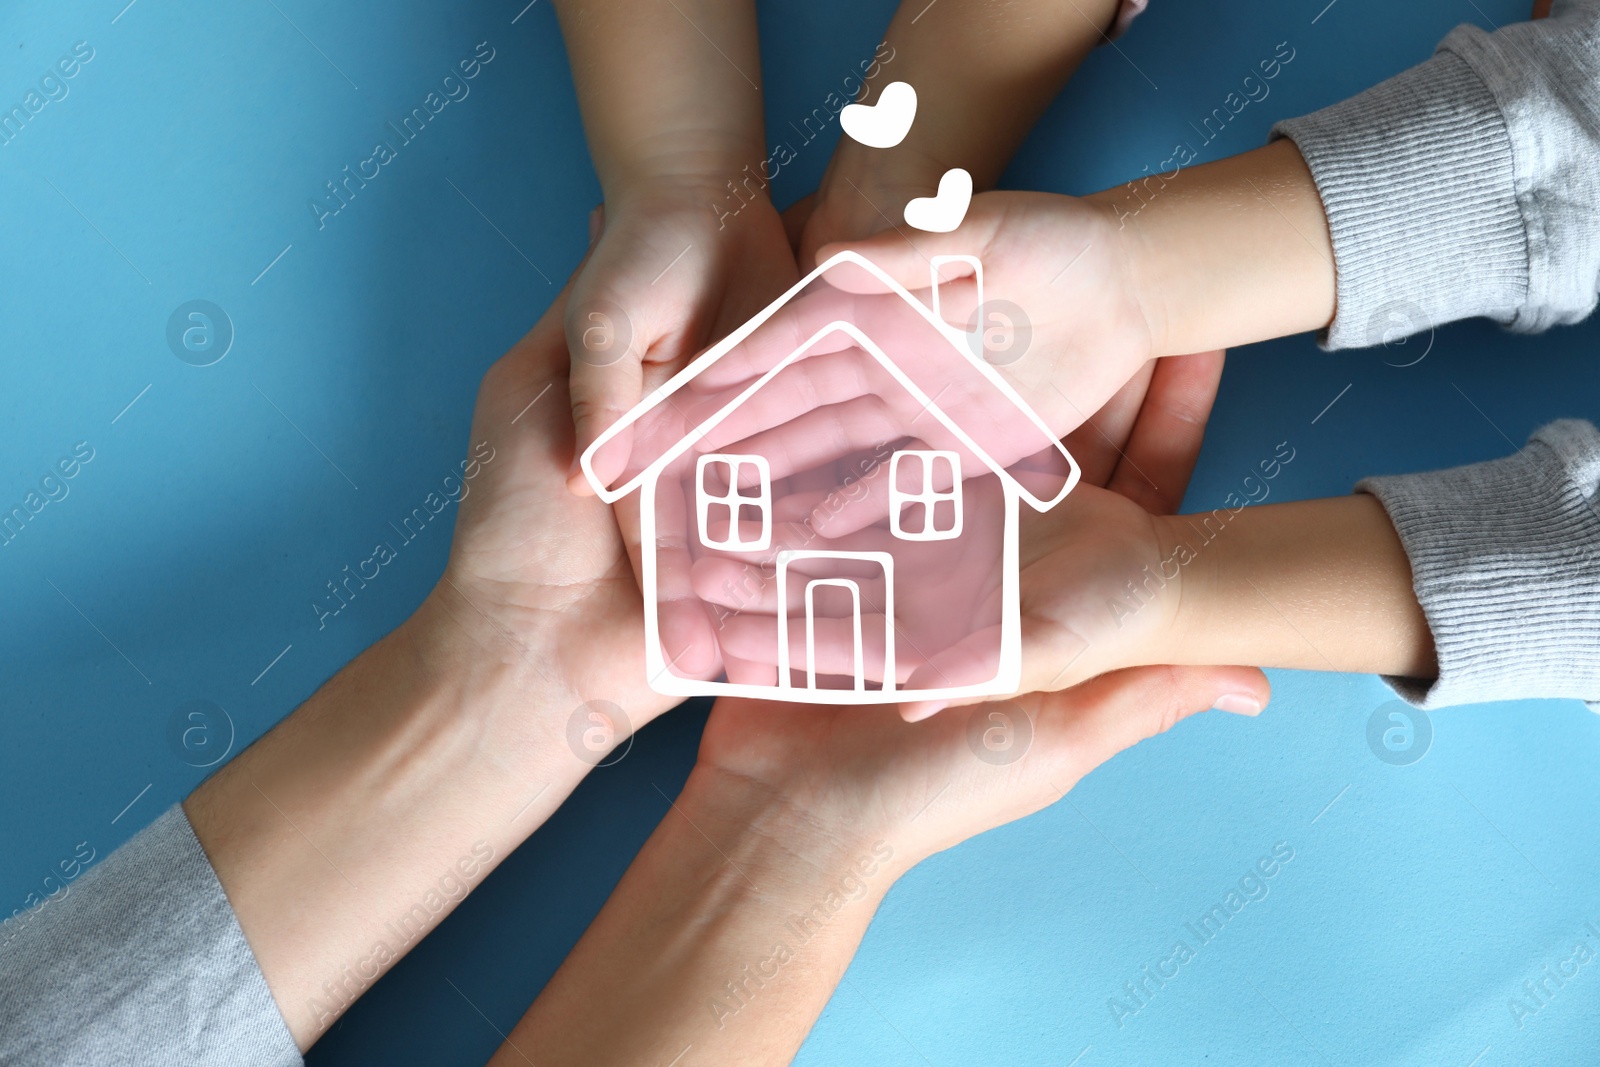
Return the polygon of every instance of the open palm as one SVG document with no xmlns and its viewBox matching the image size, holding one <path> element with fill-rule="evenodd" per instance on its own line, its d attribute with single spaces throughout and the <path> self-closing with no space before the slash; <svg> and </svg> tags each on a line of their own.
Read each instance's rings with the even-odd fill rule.
<svg viewBox="0 0 1600 1067">
<path fill-rule="evenodd" d="M 568 357 L 562 327 L 564 293 L 533 329 L 488 370 L 480 389 L 471 436 L 481 467 L 461 503 L 449 565 L 433 597 L 476 646 L 473 653 L 525 680 L 530 688 L 561 694 L 575 706 L 591 701 L 608 701 L 621 707 L 634 727 L 670 707 L 673 701 L 650 690 L 645 673 L 643 605 L 626 545 L 612 509 L 593 497 L 574 496 L 564 488 L 573 452 L 573 431 L 567 399 Z"/>
<path fill-rule="evenodd" d="M 1088 772 L 1117 753 L 1214 704 L 1223 694 L 1250 693 L 1263 705 L 1268 696 L 1265 678 L 1252 668 L 1224 667 L 1183 668 L 1147 667 L 1108 674 L 1064 692 L 1026 695 L 946 714 L 922 723 L 907 723 L 890 707 L 816 707 L 767 701 L 721 700 L 715 706 L 703 736 L 697 771 L 757 783 L 842 847 L 882 840 L 894 850 L 897 862 L 909 864 L 979 833 L 1039 810 L 1062 797 Z"/>
</svg>

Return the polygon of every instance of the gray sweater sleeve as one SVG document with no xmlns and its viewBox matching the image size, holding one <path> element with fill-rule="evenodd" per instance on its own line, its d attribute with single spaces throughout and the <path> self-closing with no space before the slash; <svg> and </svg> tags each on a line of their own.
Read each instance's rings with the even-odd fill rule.
<svg viewBox="0 0 1600 1067">
<path fill-rule="evenodd" d="M 303 1062 L 217 879 L 180 806 L 175 807 L 69 886 L 64 894 L 0 925 L 0 1063 L 10 1067 L 101 1067 L 105 1065 L 295 1067 Z"/>
<path fill-rule="evenodd" d="M 1436 680 L 1386 679 L 1404 698 L 1422 707 L 1522 698 L 1576 697 L 1600 712 L 1600 431 L 1587 421 L 1560 420 L 1538 429 L 1521 452 L 1502 459 L 1438 472 L 1366 479 L 1356 487 L 1379 498 L 1395 525 L 1411 563 L 1414 589 L 1434 637 L 1440 673 Z"/>
<path fill-rule="evenodd" d="M 1292 138 L 1309 165 L 1328 217 L 1337 271 L 1337 312 L 1321 343 L 1335 349 L 1377 344 L 1458 319 L 1486 315 L 1522 332 L 1580 320 L 1594 308 L 1600 281 L 1600 9 L 1600 0 L 1556 0 L 1552 17 L 1487 33 L 1470 25 L 1451 31 L 1431 59 L 1337 105 L 1276 125 L 1272 135 Z"/>
</svg>

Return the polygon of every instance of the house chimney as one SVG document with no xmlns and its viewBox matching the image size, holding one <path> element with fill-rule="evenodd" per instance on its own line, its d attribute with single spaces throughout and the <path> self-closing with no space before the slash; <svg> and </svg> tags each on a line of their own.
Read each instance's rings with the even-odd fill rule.
<svg viewBox="0 0 1600 1067">
<path fill-rule="evenodd" d="M 974 307 L 981 307 L 984 299 L 983 286 L 983 273 L 981 261 L 976 255 L 937 255 L 930 260 L 930 268 L 932 299 L 931 307 L 934 317 L 940 321 L 945 321 L 941 311 L 940 295 L 942 286 L 947 280 L 952 281 L 970 275 L 974 280 L 976 287 L 976 301 Z M 970 271 L 962 271 L 953 275 L 947 279 L 942 270 L 944 265 L 952 262 L 965 264 L 971 267 Z M 964 330 L 964 323 L 958 329 Z"/>
</svg>

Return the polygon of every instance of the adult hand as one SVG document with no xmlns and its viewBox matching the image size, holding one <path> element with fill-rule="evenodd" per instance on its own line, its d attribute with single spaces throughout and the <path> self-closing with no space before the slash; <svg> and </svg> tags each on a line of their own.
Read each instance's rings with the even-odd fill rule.
<svg viewBox="0 0 1600 1067">
<path fill-rule="evenodd" d="M 1029 697 L 911 726 L 884 707 L 820 708 L 764 701 L 720 700 L 713 709 L 690 779 L 584 936 L 491 1062 L 497 1066 L 526 1063 L 533 1049 L 550 1064 L 664 1063 L 691 1047 L 699 1063 L 788 1064 L 840 979 L 875 910 L 896 878 L 926 856 L 1054 802 L 1098 763 L 1244 686 L 1266 701 L 1262 676 L 1236 668 L 1150 669 L 1105 676 L 1069 692 Z M 604 1013 L 583 1010 L 599 997 L 612 1009 Z"/>
<path fill-rule="evenodd" d="M 645 677 L 643 607 L 615 516 L 601 501 L 567 494 L 563 484 L 573 445 L 566 399 L 567 360 L 558 304 L 484 377 L 467 458 L 446 488 L 461 501 L 451 556 L 440 584 L 405 623 L 357 657 L 269 734 L 218 771 L 186 800 L 186 810 L 294 1038 L 304 1050 L 372 983 L 455 905 L 475 882 L 544 820 L 612 746 L 672 703 L 650 690 Z M 385 564 L 395 545 L 386 542 L 374 556 Z M 429 497 L 428 508 L 442 514 L 446 502 Z"/>
<path fill-rule="evenodd" d="M 739 782 L 739 794 L 759 793 L 791 815 L 784 824 L 810 828 L 818 847 L 830 854 L 882 839 L 892 847 L 900 869 L 984 831 L 1032 813 L 1063 797 L 1089 771 L 1123 750 L 1230 695 L 1245 694 L 1264 707 L 1271 692 L 1261 672 L 1243 667 L 1147 667 L 1107 674 L 1062 692 L 1030 694 L 911 725 L 884 707 L 823 708 L 762 701 L 718 701 L 705 730 L 695 776 L 713 790 L 718 781 Z M 799 834 L 790 844 L 803 853 L 807 837 Z"/>
<path fill-rule="evenodd" d="M 1185 654 L 1178 627 L 1183 582 L 1205 554 L 1206 538 L 1183 518 L 1152 516 L 1129 499 L 1096 486 L 1080 485 L 1066 502 L 1046 515 L 1023 515 L 1019 574 L 1022 670 L 1018 692 L 1058 691 L 1107 671 L 1142 665 L 1196 662 Z M 901 708 L 908 719 L 921 719 L 952 703 L 973 703 L 981 697 L 916 699 L 916 691 L 957 689 L 985 684 L 1001 671 L 1003 591 L 998 532 L 978 530 L 959 539 L 896 545 L 894 619 L 896 685 L 908 695 Z M 859 666 L 868 682 L 881 682 L 885 657 L 881 639 L 886 602 L 881 580 L 859 575 L 860 624 L 850 603 L 816 601 L 816 619 L 789 628 L 789 663 L 813 665 L 818 674 L 845 675 Z M 778 591 L 749 564 L 746 574 L 724 574 L 734 563 L 708 559 L 696 565 L 696 585 L 705 599 L 732 609 L 718 633 L 724 651 L 744 661 L 767 665 L 762 684 L 775 684 Z M 845 539 L 854 550 L 866 534 L 888 534 L 875 528 Z M 788 612 L 799 615 L 798 591 L 790 589 Z M 993 485 L 991 478 L 966 481 L 969 490 Z M 969 492 L 968 508 L 982 510 L 982 502 Z M 728 604 L 730 590 L 740 593 L 736 603 Z"/>
<path fill-rule="evenodd" d="M 574 449 L 573 428 L 567 416 L 567 361 L 562 326 L 568 296 L 564 291 L 535 327 L 484 375 L 473 423 L 473 441 L 487 443 L 491 458 L 470 461 L 481 468 L 461 503 L 449 565 L 431 599 L 435 611 L 469 636 L 474 657 L 490 660 L 557 692 L 569 708 L 595 699 L 619 705 L 635 727 L 674 703 L 648 688 L 644 658 L 644 609 L 627 542 L 612 509 L 593 497 L 570 494 L 563 487 Z M 719 669 L 714 659 L 697 659 L 692 651 L 676 665 L 679 673 L 703 676 Z M 707 641 L 695 641 L 692 615 L 684 647 L 706 648 Z M 626 725 L 615 724 L 619 741 Z"/>
</svg>

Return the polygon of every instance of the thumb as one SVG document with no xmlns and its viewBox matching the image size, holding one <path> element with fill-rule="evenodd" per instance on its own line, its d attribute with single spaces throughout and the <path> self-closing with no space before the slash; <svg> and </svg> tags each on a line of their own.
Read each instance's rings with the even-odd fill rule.
<svg viewBox="0 0 1600 1067">
<path fill-rule="evenodd" d="M 1270 700 L 1270 684 L 1259 668 L 1239 666 L 1209 666 L 1195 667 L 1145 666 L 1108 673 L 1046 699 L 1040 719 L 1064 715 L 1060 722 L 1070 747 L 1092 762 L 1087 770 L 1123 750 L 1167 730 L 1199 710 L 1214 709 L 1249 715 L 1257 714 Z"/>
<path fill-rule="evenodd" d="M 627 234 L 602 234 L 573 288 L 564 324 L 571 359 L 570 388 L 577 457 L 639 402 L 643 393 L 645 360 L 671 360 L 681 356 L 703 314 L 692 281 L 696 264 L 675 262 L 662 243 L 629 239 Z M 591 459 L 596 480 L 607 485 L 624 471 L 630 457 L 632 434 L 625 429 Z M 589 487 L 574 462 L 568 483 L 575 492 L 586 493 Z"/>
<path fill-rule="evenodd" d="M 918 231 L 900 222 L 861 240 L 829 243 L 818 249 L 815 260 L 819 264 L 843 251 L 852 251 L 867 259 L 902 286 L 912 290 L 929 288 L 932 283 L 932 260 L 938 256 L 972 256 L 985 260 L 998 231 L 1000 212 L 985 209 L 984 194 L 974 198 L 966 218 L 958 228 L 946 234 Z M 875 293 L 888 291 L 880 279 L 865 272 L 855 271 L 829 283 L 852 292 Z M 972 263 L 953 261 L 938 265 L 940 284 L 969 277 L 975 272 Z"/>
</svg>

